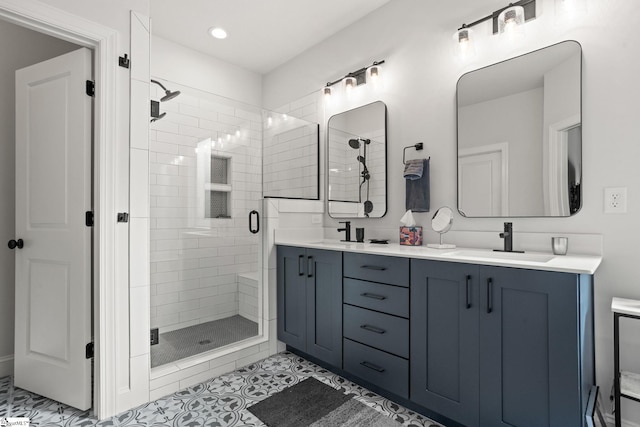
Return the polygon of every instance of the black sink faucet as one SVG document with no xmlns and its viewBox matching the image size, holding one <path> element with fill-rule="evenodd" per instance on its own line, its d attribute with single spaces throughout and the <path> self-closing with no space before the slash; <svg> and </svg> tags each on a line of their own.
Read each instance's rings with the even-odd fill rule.
<svg viewBox="0 0 640 427">
<path fill-rule="evenodd" d="M 340 232 L 345 231 L 345 239 L 340 241 L 344 241 L 348 242 L 351 241 L 351 223 L 350 221 L 347 221 L 343 222 L 338 222 L 341 224 L 345 224 L 345 228 L 338 228 L 337 231 Z"/>
<path fill-rule="evenodd" d="M 504 251 L 507 252 L 512 252 L 513 248 L 513 232 L 512 223 L 510 222 L 505 222 L 504 225 L 504 232 L 499 234 L 499 235 L 504 241 Z"/>
</svg>

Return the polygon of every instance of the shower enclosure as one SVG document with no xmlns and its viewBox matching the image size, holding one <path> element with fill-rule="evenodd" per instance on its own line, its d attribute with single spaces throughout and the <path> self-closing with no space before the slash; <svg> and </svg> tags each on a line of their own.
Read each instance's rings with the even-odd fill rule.
<svg viewBox="0 0 640 427">
<path fill-rule="evenodd" d="M 154 78 L 160 84 L 152 85 L 151 100 L 156 102 L 150 127 L 150 192 L 151 328 L 159 331 L 159 343 L 151 346 L 151 368 L 205 352 L 216 350 L 261 335 L 263 330 L 262 237 L 261 215 L 264 181 L 266 197 L 280 197 L 287 194 L 286 188 L 295 188 L 301 196 L 313 188 L 317 195 L 317 125 L 275 113 L 264 112 L 259 108 L 196 89 Z M 307 177 L 307 163 L 315 163 L 315 178 Z M 288 165 L 290 154 L 296 155 L 297 168 Z M 314 152 L 313 160 L 304 160 L 300 153 Z M 310 129 L 315 131 L 313 140 Z"/>
<path fill-rule="evenodd" d="M 260 237 L 257 227 L 262 197 L 262 115 L 260 109 L 202 91 L 165 82 L 172 90 L 180 89 L 181 94 L 173 99 L 160 100 L 165 93 L 156 87 L 150 98 L 161 101 L 159 107 L 162 118 L 151 123 L 150 140 L 151 254 L 151 327 L 159 329 L 159 344 L 151 346 L 151 363 L 154 367 L 256 336 L 261 332 Z M 249 212 L 256 212 L 252 215 L 253 229 L 249 227 Z"/>
</svg>

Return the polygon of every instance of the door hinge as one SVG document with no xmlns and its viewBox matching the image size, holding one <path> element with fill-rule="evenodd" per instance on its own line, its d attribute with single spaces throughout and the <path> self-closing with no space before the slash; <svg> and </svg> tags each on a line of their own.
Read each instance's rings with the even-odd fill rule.
<svg viewBox="0 0 640 427">
<path fill-rule="evenodd" d="M 94 344 L 95 343 L 91 342 L 87 344 L 86 343 L 85 352 L 86 359 L 90 359 L 94 357 Z"/>
<path fill-rule="evenodd" d="M 85 225 L 88 227 L 93 227 L 94 225 L 94 213 L 91 211 L 86 211 L 85 216 Z"/>
<path fill-rule="evenodd" d="M 89 96 L 94 97 L 95 95 L 95 82 L 90 80 L 87 80 L 86 83 L 86 94 Z"/>
<path fill-rule="evenodd" d="M 130 67 L 130 59 L 129 59 L 127 54 L 125 53 L 123 57 L 119 57 L 119 66 L 124 68 L 129 69 Z"/>
</svg>

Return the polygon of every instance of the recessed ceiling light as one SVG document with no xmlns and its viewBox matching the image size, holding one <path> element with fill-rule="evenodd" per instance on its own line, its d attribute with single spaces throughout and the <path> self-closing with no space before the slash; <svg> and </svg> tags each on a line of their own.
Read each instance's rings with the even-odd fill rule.
<svg viewBox="0 0 640 427">
<path fill-rule="evenodd" d="M 213 27 L 209 29 L 209 31 L 210 35 L 218 39 L 224 39 L 227 37 L 227 33 L 224 29 L 217 27 Z"/>
</svg>

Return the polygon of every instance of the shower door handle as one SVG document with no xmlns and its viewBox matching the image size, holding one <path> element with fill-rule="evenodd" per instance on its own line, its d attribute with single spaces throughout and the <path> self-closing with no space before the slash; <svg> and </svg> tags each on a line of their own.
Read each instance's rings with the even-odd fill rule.
<svg viewBox="0 0 640 427">
<path fill-rule="evenodd" d="M 252 210 L 249 214 L 249 231 L 254 234 L 257 234 L 259 231 L 259 224 L 260 220 L 258 211 L 254 210 Z M 255 215 L 255 227 L 254 229 L 254 224 L 252 220 Z"/>
<path fill-rule="evenodd" d="M 17 241 L 13 239 L 9 241 L 8 244 L 9 249 L 14 249 L 17 247 L 18 249 L 22 249 L 24 245 L 24 243 L 22 239 L 18 239 Z"/>
</svg>

